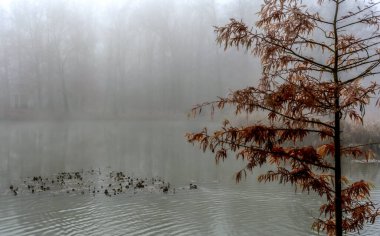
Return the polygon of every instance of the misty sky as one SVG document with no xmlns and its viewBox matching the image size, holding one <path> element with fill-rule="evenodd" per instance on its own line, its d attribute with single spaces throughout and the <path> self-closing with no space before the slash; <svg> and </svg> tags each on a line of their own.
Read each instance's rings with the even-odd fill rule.
<svg viewBox="0 0 380 236">
<path fill-rule="evenodd" d="M 258 60 L 243 50 L 230 49 L 225 52 L 216 44 L 213 26 L 226 24 L 230 18 L 242 19 L 253 26 L 261 2 L 246 0 L 190 0 L 186 1 L 170 0 L 96 0 L 32 0 L 0 0 L 0 94 L 0 118 L 9 119 L 24 117 L 36 118 L 49 116 L 58 117 L 136 118 L 145 117 L 183 118 L 193 105 L 205 101 L 213 100 L 218 96 L 225 96 L 229 91 L 256 84 L 260 74 L 260 65 Z"/>
<path fill-rule="evenodd" d="M 252 1 L 214 0 L 201 1 L 147 0 L 115 1 L 93 0 L 73 1 L 59 0 L 55 1 L 43 0 L 28 1 L 24 0 L 1 1 L 0 22 L 0 36 L 2 43 L 0 47 L 0 112 L 3 118 L 10 118 L 24 114 L 34 117 L 50 114 L 61 117 L 65 115 L 81 115 L 100 117 L 145 117 L 149 116 L 182 117 L 194 104 L 226 95 L 230 89 L 242 88 L 254 82 L 259 73 L 260 67 L 257 60 L 245 52 L 232 49 L 225 52 L 215 42 L 213 26 L 225 24 L 232 17 L 252 22 L 256 16 L 257 6 Z"/>
</svg>

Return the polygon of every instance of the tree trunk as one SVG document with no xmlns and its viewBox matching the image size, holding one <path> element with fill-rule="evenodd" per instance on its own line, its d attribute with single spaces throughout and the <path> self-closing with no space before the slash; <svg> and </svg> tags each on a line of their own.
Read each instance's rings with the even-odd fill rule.
<svg viewBox="0 0 380 236">
<path fill-rule="evenodd" d="M 335 153 L 334 155 L 335 167 L 335 222 L 336 236 L 343 236 L 342 223 L 342 212 L 341 189 L 341 145 L 340 134 L 341 130 L 340 123 L 341 116 L 340 105 L 340 84 L 338 74 L 338 66 L 339 68 L 338 59 L 339 54 L 338 49 L 338 32 L 337 27 L 339 8 L 339 1 L 336 1 L 334 19 L 333 25 L 334 35 L 334 62 L 333 77 L 335 85 L 336 85 L 334 95 L 334 117 L 335 115 L 334 124 L 334 143 Z"/>
<path fill-rule="evenodd" d="M 341 147 L 340 132 L 341 132 L 340 123 L 341 116 L 339 110 L 335 111 L 335 126 L 334 131 L 335 134 L 334 139 L 335 153 L 334 157 L 335 165 L 335 209 L 336 231 L 336 236 L 341 236 L 343 235 L 342 228 L 342 212 L 341 189 L 341 162 L 340 158 L 341 154 L 341 150 L 340 152 Z M 337 88 L 335 96 L 335 107 L 338 108 L 339 106 L 339 91 Z"/>
</svg>

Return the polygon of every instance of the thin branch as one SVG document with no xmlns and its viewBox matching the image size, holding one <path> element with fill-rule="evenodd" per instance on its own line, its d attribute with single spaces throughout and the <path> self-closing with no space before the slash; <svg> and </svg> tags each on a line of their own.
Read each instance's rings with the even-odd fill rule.
<svg viewBox="0 0 380 236">
<path fill-rule="evenodd" d="M 263 36 L 259 36 L 257 35 L 260 39 L 266 42 L 271 45 L 279 47 L 288 53 L 299 58 L 312 64 L 320 68 L 324 68 L 330 71 L 331 71 L 334 69 L 328 66 L 317 62 L 300 54 L 289 48 L 284 45 L 280 44 L 282 42 L 276 39 L 272 38 L 270 39 L 274 41 L 269 41 Z M 277 43 L 273 42 L 275 41 L 279 42 Z"/>
<path fill-rule="evenodd" d="M 380 15 L 375 15 L 370 17 L 359 19 L 358 21 L 352 22 L 342 26 L 341 26 L 336 29 L 340 30 L 347 27 L 361 23 L 367 23 L 365 22 L 372 20 L 370 19 L 379 18 L 380 16 Z"/>
<path fill-rule="evenodd" d="M 360 61 L 356 62 L 355 62 L 351 64 L 344 66 L 340 67 L 338 71 L 340 72 L 343 71 L 347 71 L 362 66 L 372 63 L 374 63 L 366 68 L 368 69 L 365 69 L 365 72 L 369 72 L 375 68 L 379 65 L 380 59 L 374 60 L 372 60 L 368 61 L 369 58 L 367 58 Z M 379 56 L 380 56 L 380 55 L 373 55 L 370 57 Z"/>
<path fill-rule="evenodd" d="M 373 7 L 379 4 L 379 2 L 376 3 L 371 5 L 370 5 L 354 13 L 349 15 L 343 16 L 339 19 L 336 21 L 339 22 L 343 20 L 345 20 L 361 13 L 367 10 L 368 10 Z"/>
<path fill-rule="evenodd" d="M 341 150 L 345 150 L 355 148 L 368 146 L 375 145 L 380 145 L 380 142 L 373 142 L 371 143 L 363 144 L 352 146 L 348 146 L 341 148 Z"/>
</svg>

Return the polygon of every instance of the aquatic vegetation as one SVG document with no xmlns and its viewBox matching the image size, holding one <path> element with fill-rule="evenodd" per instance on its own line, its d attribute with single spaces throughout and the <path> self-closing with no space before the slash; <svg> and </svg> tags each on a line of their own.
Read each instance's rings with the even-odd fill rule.
<svg viewBox="0 0 380 236">
<path fill-rule="evenodd" d="M 56 195 L 61 194 L 75 194 L 86 195 L 90 194 L 94 196 L 99 195 L 104 195 L 109 197 L 121 194 L 132 194 L 148 192 L 149 193 L 156 193 L 175 194 L 175 188 L 170 185 L 170 183 L 159 177 L 151 178 L 140 178 L 129 175 L 125 172 L 105 171 L 91 169 L 86 171 L 82 170 L 73 172 L 62 172 L 49 176 L 34 176 L 23 179 L 19 185 L 11 184 L 6 194 L 11 194 L 16 196 L 19 194 L 23 195 L 34 194 L 42 194 L 44 193 Z M 190 190 L 197 189 L 197 185 L 191 183 L 188 188 L 180 188 L 184 190 Z"/>
</svg>

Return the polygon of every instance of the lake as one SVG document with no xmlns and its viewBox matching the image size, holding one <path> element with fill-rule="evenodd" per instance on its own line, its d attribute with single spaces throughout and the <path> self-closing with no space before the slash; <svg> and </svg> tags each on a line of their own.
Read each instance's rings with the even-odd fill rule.
<svg viewBox="0 0 380 236">
<path fill-rule="evenodd" d="M 83 169 L 109 168 L 118 171 L 125 171 L 133 176 L 148 177 L 161 176 L 178 189 L 175 194 L 151 193 L 142 193 L 109 197 L 102 194 L 94 195 L 66 194 L 50 195 L 45 193 L 13 196 L 8 194 L 0 195 L 0 235 L 240 235 L 319 235 L 310 229 L 314 217 L 318 216 L 317 211 L 321 200 L 318 196 L 296 193 L 291 186 L 275 184 L 258 184 L 254 174 L 241 183 L 235 184 L 232 174 L 244 165 L 231 158 L 217 166 L 211 154 L 203 154 L 198 148 L 186 143 L 184 133 L 201 128 L 200 124 L 192 121 L 116 121 L 24 122 L 0 122 L 0 187 L 1 193 L 6 192 L 10 184 L 18 184 L 26 177 L 36 175 L 50 175 L 63 171 L 72 171 Z M 380 187 L 379 164 L 350 163 L 345 165 L 345 173 L 355 179 L 368 179 Z M 380 221 L 363 229 L 362 235 L 377 235 L 380 230 Z M 372 193 L 373 202 L 380 203 L 380 191 L 377 187 Z M 187 187 L 192 182 L 198 184 L 198 189 L 190 191 Z"/>
</svg>

